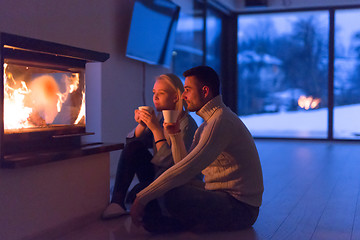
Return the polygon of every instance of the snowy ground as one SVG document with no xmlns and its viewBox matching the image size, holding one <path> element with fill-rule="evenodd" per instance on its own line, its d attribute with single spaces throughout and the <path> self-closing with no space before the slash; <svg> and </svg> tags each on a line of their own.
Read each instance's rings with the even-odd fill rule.
<svg viewBox="0 0 360 240">
<path fill-rule="evenodd" d="M 260 114 L 248 116 L 240 116 L 240 117 L 254 136 L 263 137 L 302 137 L 323 138 L 327 138 L 327 119 L 328 111 L 326 108 L 308 111 L 304 110 L 300 110 L 295 112 L 286 112 L 274 113 Z M 344 106 L 334 108 L 334 138 L 349 138 L 354 139 L 360 138 L 357 134 L 360 134 L 360 104 L 356 104 L 352 105 Z"/>
</svg>

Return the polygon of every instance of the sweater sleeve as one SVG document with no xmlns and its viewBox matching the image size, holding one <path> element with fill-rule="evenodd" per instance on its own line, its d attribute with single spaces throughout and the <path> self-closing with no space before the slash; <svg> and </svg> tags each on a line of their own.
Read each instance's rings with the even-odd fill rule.
<svg viewBox="0 0 360 240">
<path fill-rule="evenodd" d="M 175 164 L 177 163 L 186 156 L 191 146 L 193 138 L 197 128 L 195 121 L 190 121 L 193 120 L 189 115 L 186 115 L 180 123 L 180 127 L 181 131 L 179 133 L 175 134 L 170 134 L 171 148 L 173 159 Z"/>
<path fill-rule="evenodd" d="M 170 139 L 172 144 L 171 151 L 172 149 L 172 154 L 174 161 L 175 165 L 176 164 L 182 160 L 187 155 L 187 151 L 184 142 L 183 138 L 183 134 L 182 132 L 178 132 L 180 133 L 170 135 Z"/>
<path fill-rule="evenodd" d="M 179 134 L 179 141 L 182 141 L 185 149 L 185 153 L 190 148 L 192 141 L 193 137 L 197 127 L 195 122 L 190 120 L 188 115 L 186 115 L 180 120 L 180 124 L 181 134 Z M 172 154 L 172 147 L 173 145 L 171 143 L 171 147 L 167 144 L 163 144 L 161 148 L 155 153 L 153 158 L 151 161 L 153 164 L 158 166 L 167 168 L 177 162 L 174 158 Z M 171 140 L 171 135 L 170 138 Z"/>
<path fill-rule="evenodd" d="M 203 131 L 197 134 L 201 134 L 200 141 L 187 156 L 175 165 L 170 168 L 161 175 L 152 183 L 146 188 L 136 195 L 141 203 L 146 204 L 150 201 L 161 196 L 166 192 L 174 188 L 182 185 L 188 182 L 214 161 L 217 157 L 226 147 L 231 139 L 231 122 L 227 121 L 223 121 L 219 118 L 214 117 L 212 121 L 206 122 L 206 127 L 204 127 Z"/>
</svg>

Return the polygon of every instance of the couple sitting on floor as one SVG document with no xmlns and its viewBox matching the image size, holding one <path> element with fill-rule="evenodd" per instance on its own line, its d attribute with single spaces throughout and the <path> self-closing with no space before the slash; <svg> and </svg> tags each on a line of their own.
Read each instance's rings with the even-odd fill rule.
<svg viewBox="0 0 360 240">
<path fill-rule="evenodd" d="M 261 166 L 257 150 L 253 138 L 246 127 L 236 114 L 224 105 L 220 93 L 220 81 L 218 75 L 212 68 L 205 66 L 200 66 L 184 71 L 185 82 L 184 86 L 179 78 L 172 74 L 160 75 L 155 82 L 153 90 L 153 100 L 155 108 L 159 113 L 163 110 L 176 110 L 180 112 L 176 123 L 163 123 L 162 118 L 158 118 L 155 111 L 135 110 L 135 120 L 139 125 L 127 136 L 127 143 L 120 156 L 111 202 L 103 214 L 103 218 L 111 218 L 126 214 L 125 201 L 127 194 L 132 204 L 130 214 L 135 225 L 142 226 L 148 231 L 154 233 L 184 231 L 221 231 L 236 230 L 251 227 L 257 219 L 262 199 L 263 183 Z M 205 121 L 198 127 L 188 111 L 195 112 Z M 128 195 L 127 191 L 136 173 L 139 183 Z M 147 149 L 153 146 L 153 154 Z"/>
</svg>

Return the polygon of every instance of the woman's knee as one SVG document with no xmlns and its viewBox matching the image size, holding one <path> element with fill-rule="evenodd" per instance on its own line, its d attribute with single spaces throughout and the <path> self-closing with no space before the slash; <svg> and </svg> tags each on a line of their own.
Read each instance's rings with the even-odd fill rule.
<svg viewBox="0 0 360 240">
<path fill-rule="evenodd" d="M 142 141 L 138 140 L 137 140 L 130 142 L 126 144 L 122 152 L 125 153 L 137 153 L 140 149 L 140 151 L 144 150 L 148 150 L 147 149 L 145 145 Z"/>
<path fill-rule="evenodd" d="M 129 143 L 127 143 L 122 151 L 120 158 L 121 161 L 125 162 L 129 161 L 134 163 L 134 161 L 136 161 L 138 159 L 142 160 L 143 159 L 147 159 L 152 158 L 152 156 L 148 149 L 146 147 L 144 143 L 140 141 L 133 141 Z"/>
</svg>

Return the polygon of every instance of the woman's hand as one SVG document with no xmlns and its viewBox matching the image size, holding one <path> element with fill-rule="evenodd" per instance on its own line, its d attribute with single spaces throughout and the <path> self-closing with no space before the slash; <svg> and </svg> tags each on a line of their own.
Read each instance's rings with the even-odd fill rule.
<svg viewBox="0 0 360 240">
<path fill-rule="evenodd" d="M 136 199 L 138 198 L 136 198 L 131 207 L 130 214 L 133 222 L 135 226 L 140 227 L 138 226 L 142 226 L 143 222 L 142 221 L 143 215 L 144 217 L 144 212 L 145 206 Z"/>
<path fill-rule="evenodd" d="M 161 127 L 157 118 L 154 112 L 150 113 L 148 111 L 144 110 L 138 110 L 140 113 L 139 119 L 154 133 L 154 131 L 161 130 Z"/>
<path fill-rule="evenodd" d="M 141 125 L 145 127 L 146 127 L 145 123 L 141 121 L 140 116 L 140 110 L 136 109 L 135 108 L 134 115 L 134 120 Z"/>
</svg>

